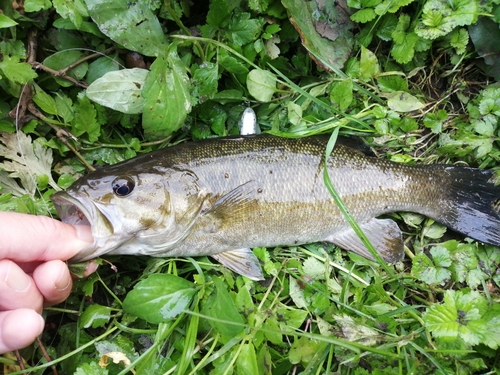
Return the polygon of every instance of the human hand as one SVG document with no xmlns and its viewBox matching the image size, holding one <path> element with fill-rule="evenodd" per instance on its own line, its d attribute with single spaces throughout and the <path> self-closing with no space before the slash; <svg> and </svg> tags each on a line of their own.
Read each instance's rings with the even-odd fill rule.
<svg viewBox="0 0 500 375">
<path fill-rule="evenodd" d="M 62 302 L 69 296 L 72 286 L 72 280 L 68 267 L 64 261 L 70 258 L 93 241 L 89 226 L 74 226 L 46 217 L 7 212 L 0 212 L 0 354 L 25 347 L 32 343 L 43 330 L 44 326 L 44 321 L 40 314 L 44 306 L 48 306 Z M 87 274 L 93 272 L 98 267 L 94 265 L 87 269 Z"/>
</svg>

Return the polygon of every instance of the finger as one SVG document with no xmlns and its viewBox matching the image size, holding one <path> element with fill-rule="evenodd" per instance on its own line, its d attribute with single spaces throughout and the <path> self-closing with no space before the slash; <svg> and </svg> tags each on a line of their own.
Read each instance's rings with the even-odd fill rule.
<svg viewBox="0 0 500 375">
<path fill-rule="evenodd" d="M 33 273 L 33 279 L 37 288 L 43 296 L 45 300 L 44 305 L 47 306 L 53 305 L 63 301 L 70 295 L 72 284 L 72 279 L 68 267 L 63 261 L 58 260 L 54 260 L 43 263 L 36 268 Z"/>
<path fill-rule="evenodd" d="M 40 312 L 42 311 L 43 303 L 43 296 L 38 290 L 33 279 L 29 276 L 16 264 L 9 260 L 4 259 L 0 261 L 0 310 L 13 310 L 21 308 L 28 308 Z"/>
<path fill-rule="evenodd" d="M 43 261 L 51 260 L 55 259 L 66 260 L 73 256 L 79 251 L 93 243 L 90 227 L 85 225 L 74 226 L 43 216 L 38 216 L 8 212 L 0 212 L 0 238 L 2 238 L 2 243 L 0 246 L 0 258 L 5 258 L 13 260 L 17 262 L 26 262 L 38 260 Z"/>
<path fill-rule="evenodd" d="M 21 349 L 31 344 L 42 332 L 44 328 L 44 321 L 42 317 L 33 310 L 24 308 L 16 310 L 0 312 L 0 354 L 19 349 Z"/>
</svg>

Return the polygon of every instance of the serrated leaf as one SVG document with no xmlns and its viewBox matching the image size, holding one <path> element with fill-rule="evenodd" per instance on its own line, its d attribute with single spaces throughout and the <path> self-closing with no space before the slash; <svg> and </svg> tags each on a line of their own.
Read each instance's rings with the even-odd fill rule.
<svg viewBox="0 0 500 375">
<path fill-rule="evenodd" d="M 140 1 L 134 2 L 128 2 L 120 0 L 85 0 L 90 15 L 101 31 L 114 41 L 133 51 L 138 52 L 147 56 L 155 56 L 160 54 L 166 49 L 168 44 L 160 23 L 149 7 L 147 2 Z"/>
<path fill-rule="evenodd" d="M 145 69 L 134 68 L 108 72 L 100 78 L 94 81 L 86 90 L 86 94 L 89 99 L 99 104 L 127 114 L 134 114 L 142 112 L 144 104 L 144 99 L 141 93 L 146 81 L 149 71 Z"/>
<path fill-rule="evenodd" d="M 166 57 L 159 56 L 151 66 L 151 70 L 146 80 L 142 94 L 145 99 L 142 121 L 142 124 L 146 137 L 151 140 L 164 138 L 180 128 L 184 123 L 186 118 L 192 107 L 190 92 L 190 81 L 187 75 L 185 66 L 177 54 L 176 49 L 172 46 Z"/>
<path fill-rule="evenodd" d="M 263 20 L 255 19 L 251 19 L 250 13 L 242 12 L 233 15 L 230 19 L 230 22 L 227 29 L 227 33 L 228 37 L 231 41 L 237 45 L 242 46 L 246 44 L 254 41 L 261 32 L 263 24 Z"/>
<path fill-rule="evenodd" d="M 9 80 L 13 82 L 21 84 L 25 84 L 34 79 L 38 76 L 36 72 L 33 69 L 31 65 L 25 62 L 20 62 L 18 56 L 7 56 L 5 54 L 0 62 L 0 70 L 5 77 Z"/>
<path fill-rule="evenodd" d="M 47 113 L 52 115 L 56 115 L 57 113 L 57 108 L 55 100 L 49 95 L 40 88 L 37 86 L 35 86 L 35 95 L 33 96 L 33 100 L 40 108 L 43 111 Z"/>
<path fill-rule="evenodd" d="M 0 163 L 0 168 L 9 173 L 9 177 L 14 178 L 19 178 L 23 187 L 31 197 L 34 197 L 37 187 L 37 178 L 44 176 L 48 177 L 48 182 L 53 189 L 60 190 L 56 183 L 52 178 L 51 168 L 52 160 L 52 150 L 42 145 L 43 137 L 32 143 L 31 137 L 21 132 L 12 134 L 2 133 L 0 140 L 0 154 L 5 160 Z"/>
<path fill-rule="evenodd" d="M 82 0 L 70 0 L 72 1 L 64 0 L 52 0 L 53 5 L 59 15 L 63 18 L 69 18 L 78 30 L 82 24 L 84 18 L 89 16 L 87 9 Z"/>
<path fill-rule="evenodd" d="M 401 113 L 409 112 L 423 108 L 424 104 L 419 100 L 415 97 L 407 92 L 403 91 L 397 91 L 388 95 L 388 99 L 387 103 L 389 108 L 397 112 L 403 112 Z"/>
<path fill-rule="evenodd" d="M 353 86 L 352 79 L 348 78 L 350 79 L 345 79 L 340 82 L 333 85 L 330 94 L 330 100 L 335 103 L 338 104 L 341 111 L 345 111 L 349 107 L 353 100 Z"/>
<path fill-rule="evenodd" d="M 76 103 L 75 108 L 75 114 L 74 119 L 71 124 L 72 126 L 72 132 L 74 136 L 79 136 L 86 133 L 90 142 L 96 142 L 100 135 L 100 125 L 97 120 L 97 114 L 96 110 L 94 106 L 87 97 L 83 97 L 78 99 L 78 103 Z"/>
<path fill-rule="evenodd" d="M 263 102 L 269 102 L 276 91 L 276 76 L 272 73 L 268 71 L 260 69 L 255 69 L 250 71 L 247 77 L 246 83 L 250 94 L 256 99 Z"/>
<path fill-rule="evenodd" d="M 127 295 L 123 302 L 123 308 L 125 312 L 132 314 L 151 323 L 156 324 L 169 321 L 177 316 L 187 308 L 197 290 L 194 284 L 177 276 L 170 274 L 151 274 L 145 279 L 136 284 L 133 289 Z"/>
<path fill-rule="evenodd" d="M 350 19 L 355 22 L 364 23 L 368 22 L 372 20 L 377 17 L 377 15 L 374 10 L 375 9 L 369 8 L 365 9 L 363 9 L 359 10 L 350 16 Z"/>
</svg>

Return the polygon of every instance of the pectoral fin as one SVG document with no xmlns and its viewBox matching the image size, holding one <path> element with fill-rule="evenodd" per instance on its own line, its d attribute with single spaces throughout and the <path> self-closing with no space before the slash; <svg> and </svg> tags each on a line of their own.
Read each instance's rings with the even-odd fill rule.
<svg viewBox="0 0 500 375">
<path fill-rule="evenodd" d="M 255 181 L 251 180 L 237 187 L 218 198 L 212 206 L 202 214 L 208 216 L 209 216 L 214 220 L 237 220 L 246 216 L 246 211 L 254 209 L 254 208 L 258 187 Z"/>
<path fill-rule="evenodd" d="M 404 255 L 404 246 L 401 232 L 398 226 L 393 220 L 387 219 L 378 219 L 374 218 L 366 223 L 360 224 L 361 229 L 384 260 L 388 263 L 394 263 L 402 259 Z M 369 259 L 373 260 L 372 255 L 364 245 L 352 228 L 349 228 L 337 234 L 326 240 L 344 249 L 349 250 Z"/>
<path fill-rule="evenodd" d="M 237 273 L 246 277 L 252 280 L 264 280 L 260 264 L 257 258 L 249 248 L 227 251 L 217 254 L 211 256 L 223 265 Z"/>
</svg>

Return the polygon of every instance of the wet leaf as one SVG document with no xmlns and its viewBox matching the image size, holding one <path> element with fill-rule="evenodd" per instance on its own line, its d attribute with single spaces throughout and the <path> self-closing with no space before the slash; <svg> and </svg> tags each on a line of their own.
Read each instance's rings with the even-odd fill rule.
<svg viewBox="0 0 500 375">
<path fill-rule="evenodd" d="M 123 302 L 123 307 L 124 311 L 139 317 L 151 323 L 157 324 L 168 321 L 183 312 L 188 306 L 197 290 L 194 284 L 184 279 L 171 274 L 151 274 L 145 279 L 136 284 L 133 289 L 127 295 Z"/>
<path fill-rule="evenodd" d="M 310 53 L 311 58 L 320 66 L 325 69 L 331 70 L 330 66 L 337 69 L 341 69 L 349 56 L 352 48 L 352 35 L 350 31 L 351 25 L 349 18 L 349 14 L 346 13 L 347 6 L 343 1 L 335 3 L 337 5 L 333 7 L 323 8 L 318 7 L 316 1 L 288 0 L 281 1 L 289 13 L 290 21 L 300 35 L 303 45 Z"/>
<path fill-rule="evenodd" d="M 263 102 L 267 102 L 271 100 L 276 90 L 276 76 L 271 72 L 259 69 L 254 69 L 248 74 L 247 79 L 247 87 L 251 95 L 256 99 Z"/>
<path fill-rule="evenodd" d="M 88 98 L 99 104 L 127 114 L 134 114 L 142 112 L 144 104 L 144 99 L 141 94 L 146 81 L 149 71 L 144 69 L 132 68 L 109 72 L 100 78 L 94 81 L 87 89 L 86 94 Z"/>
<path fill-rule="evenodd" d="M 142 124 L 146 137 L 151 140 L 164 138 L 180 128 L 183 124 L 192 107 L 190 92 L 190 81 L 184 65 L 177 54 L 175 48 L 172 48 L 166 57 L 159 56 L 151 66 L 151 71 L 146 80 L 142 94 L 145 99 L 142 122 Z"/>
<path fill-rule="evenodd" d="M 220 278 L 214 278 L 215 290 L 209 297 L 202 310 L 202 314 L 206 315 L 210 318 L 207 319 L 209 324 L 216 332 L 228 337 L 233 337 L 242 332 L 244 320 L 236 308 L 235 304 L 229 293 L 225 284 Z M 236 324 L 231 324 L 232 322 Z"/>
<path fill-rule="evenodd" d="M 119 0 L 85 0 L 90 15 L 101 31 L 114 41 L 133 51 L 138 52 L 147 56 L 154 56 L 160 54 L 167 46 L 167 41 L 161 26 L 157 18 L 152 12 L 147 3 L 142 1 L 130 2 Z"/>
<path fill-rule="evenodd" d="M 414 111 L 423 108 L 424 104 L 418 99 L 414 96 L 404 91 L 396 91 L 388 95 L 388 99 L 387 103 L 389 108 L 397 112 L 402 112 L 402 113 Z"/>
<path fill-rule="evenodd" d="M 93 304 L 88 306 L 85 310 L 80 317 L 78 322 L 80 327 L 88 328 L 90 327 L 95 328 L 102 327 L 110 320 L 111 312 L 111 308 L 97 304 Z"/>
</svg>

